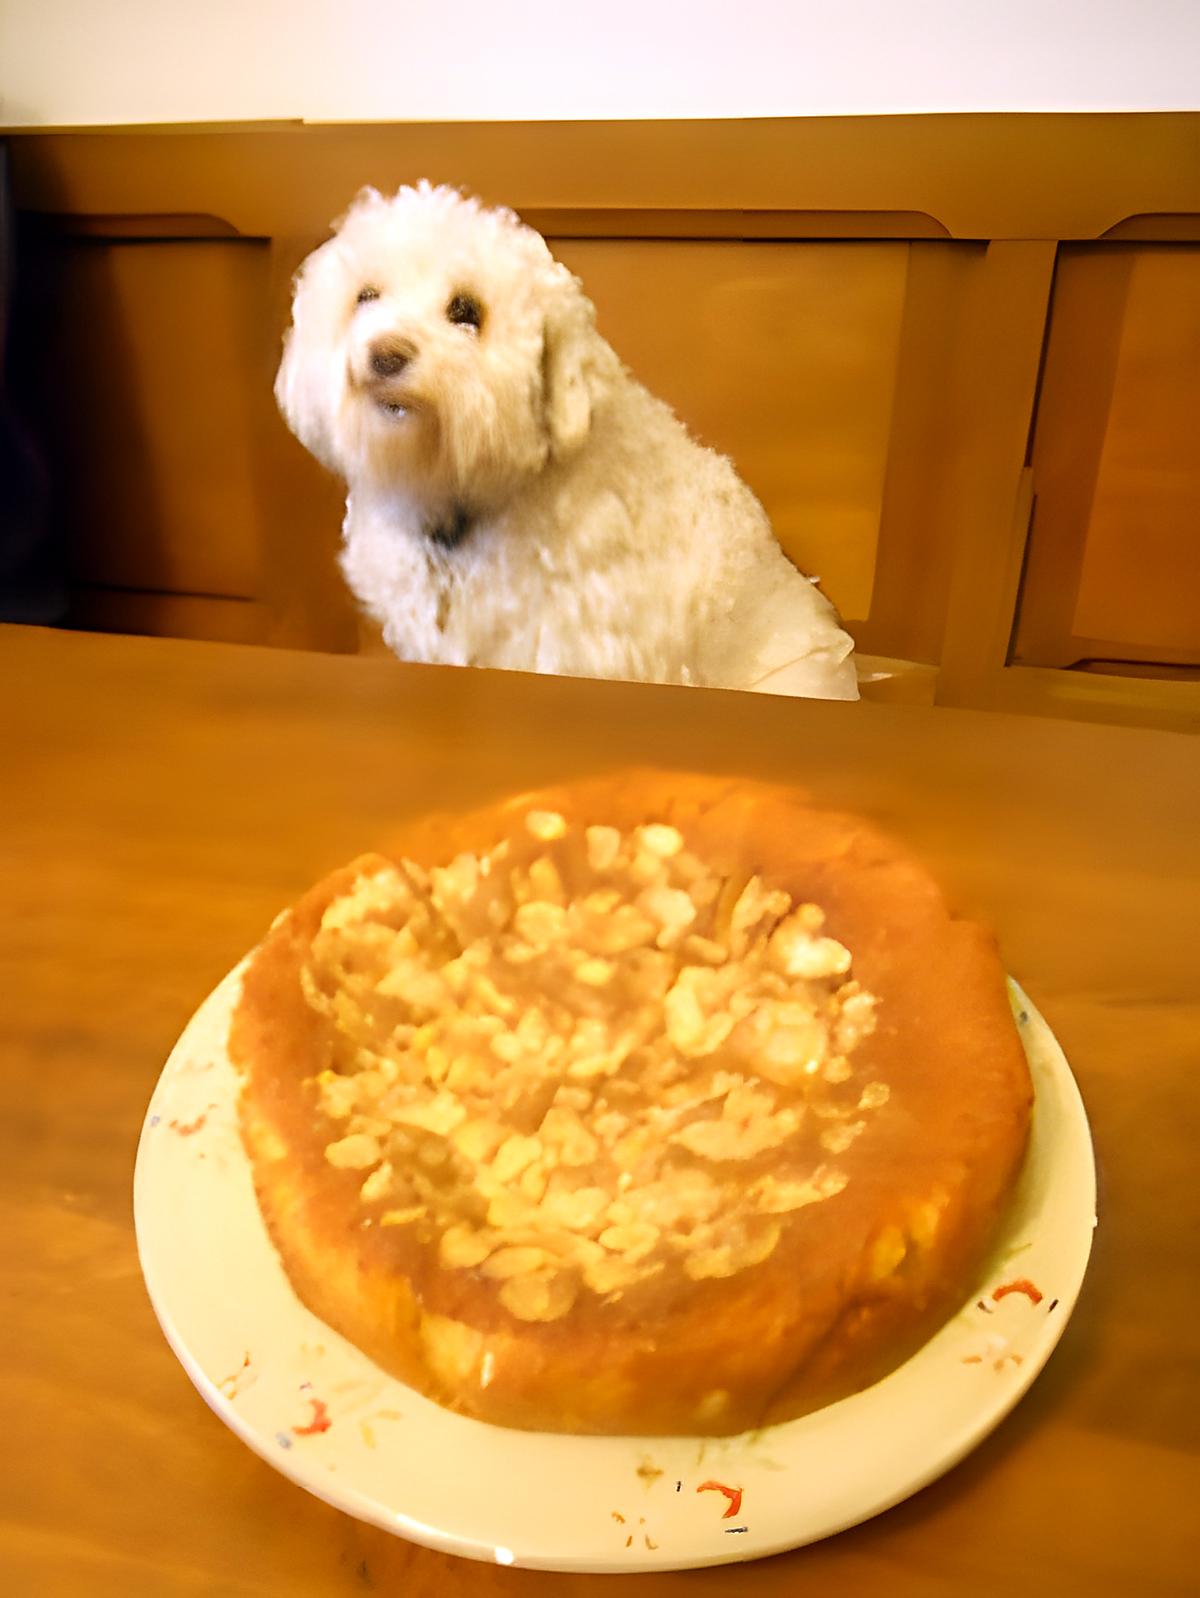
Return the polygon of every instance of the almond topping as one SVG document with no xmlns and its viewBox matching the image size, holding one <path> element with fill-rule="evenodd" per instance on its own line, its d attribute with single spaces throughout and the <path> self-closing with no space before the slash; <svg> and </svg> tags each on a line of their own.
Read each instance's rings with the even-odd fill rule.
<svg viewBox="0 0 1200 1598">
<path fill-rule="evenodd" d="M 586 830 L 585 835 L 588 863 L 594 871 L 606 871 L 615 863 L 621 847 L 621 834 L 616 828 L 608 826 L 589 826 Z"/>
<path fill-rule="evenodd" d="M 542 842 L 549 842 L 562 838 L 567 832 L 567 823 L 562 815 L 552 811 L 536 810 L 528 813 L 525 819 L 525 826 L 532 836 Z"/>
<path fill-rule="evenodd" d="M 384 1226 L 392 1226 L 408 1224 L 423 1217 L 427 1214 L 427 1207 L 422 1204 L 415 1204 L 404 1208 L 392 1209 L 385 1212 L 380 1216 L 380 1224 Z"/>
<path fill-rule="evenodd" d="M 639 827 L 636 832 L 636 837 L 640 846 L 659 858 L 668 859 L 678 854 L 683 847 L 684 840 L 682 834 L 675 828 L 668 825 L 651 823 Z"/>
<path fill-rule="evenodd" d="M 378 1140 L 367 1133 L 353 1133 L 328 1145 L 325 1150 L 325 1157 L 329 1163 L 340 1169 L 363 1170 L 378 1163 L 382 1153 Z"/>
<path fill-rule="evenodd" d="M 770 1255 L 790 1214 L 842 1192 L 848 1176 L 830 1165 L 808 1172 L 793 1139 L 803 1125 L 831 1156 L 843 1153 L 889 1099 L 887 1083 L 856 1079 L 855 1051 L 876 1025 L 876 999 L 850 974 L 850 950 L 826 932 L 824 912 L 757 875 L 726 876 L 687 846 L 683 829 L 655 820 L 629 829 L 571 823 L 555 809 L 538 808 L 515 821 L 520 836 L 485 855 L 464 852 L 427 870 L 410 862 L 366 873 L 327 906 L 300 977 L 303 996 L 335 1039 L 329 1069 L 312 1083 L 312 1106 L 341 1133 L 324 1150 L 329 1164 L 358 1172 L 363 1205 L 394 1205 L 377 1218 L 389 1227 L 422 1221 L 417 1241 L 435 1246 L 443 1268 L 478 1270 L 517 1319 L 548 1322 L 568 1313 L 580 1291 L 612 1300 L 666 1270 L 698 1280 L 734 1275 Z M 936 1231 L 942 1213 L 935 1193 L 874 1240 L 863 1269 L 880 1281 Z M 446 1359 L 482 1359 L 479 1335 L 463 1324 L 425 1317 Z"/>
<path fill-rule="evenodd" d="M 446 1268 L 471 1268 L 480 1264 L 487 1259 L 495 1246 L 484 1234 L 476 1232 L 465 1226 L 451 1226 L 443 1233 L 439 1245 L 439 1262 Z"/>
<path fill-rule="evenodd" d="M 539 1269 L 552 1261 L 552 1256 L 542 1248 L 518 1245 L 500 1248 L 486 1259 L 481 1267 L 482 1273 L 491 1279 L 504 1280 Z"/>
<path fill-rule="evenodd" d="M 560 1271 L 546 1271 L 515 1277 L 504 1282 L 500 1289 L 499 1296 L 502 1303 L 516 1318 L 531 1322 L 544 1322 L 559 1319 L 568 1312 L 575 1300 L 577 1289 L 574 1279 L 567 1273 Z"/>
<path fill-rule="evenodd" d="M 566 920 L 565 910 L 560 905 L 537 899 L 520 906 L 514 915 L 514 924 L 517 931 L 528 943 L 539 948 L 560 940 L 565 936 Z"/>
<path fill-rule="evenodd" d="M 543 1153 L 543 1146 L 539 1138 L 514 1133 L 501 1145 L 492 1162 L 491 1171 L 496 1181 L 506 1185 L 519 1175 Z"/>
</svg>

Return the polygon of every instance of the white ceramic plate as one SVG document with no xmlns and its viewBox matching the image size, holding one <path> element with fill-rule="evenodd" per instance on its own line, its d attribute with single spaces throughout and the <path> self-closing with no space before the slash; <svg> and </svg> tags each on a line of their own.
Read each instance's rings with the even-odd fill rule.
<svg viewBox="0 0 1200 1598">
<path fill-rule="evenodd" d="M 1086 1268 L 1095 1221 L 1094 1161 L 1086 1116 L 1068 1065 L 1047 1026 L 1014 983 L 1013 1003 L 1032 1068 L 1037 1100 L 1029 1157 L 994 1259 L 956 1316 L 902 1368 L 868 1390 L 797 1421 L 731 1439 L 585 1438 L 511 1431 L 455 1416 L 390 1377 L 303 1307 L 292 1291 L 262 1223 L 236 1127 L 237 1076 L 226 1054 L 228 1021 L 240 989 L 240 967 L 205 1002 L 173 1050 L 152 1099 L 139 1145 L 133 1205 L 144 1278 L 163 1330 L 190 1377 L 217 1415 L 277 1470 L 334 1507 L 415 1541 L 475 1559 L 558 1570 L 608 1572 L 672 1569 L 744 1560 L 797 1547 L 864 1520 L 908 1496 L 950 1468 L 996 1426 L 1030 1386 L 1064 1330 Z"/>
</svg>

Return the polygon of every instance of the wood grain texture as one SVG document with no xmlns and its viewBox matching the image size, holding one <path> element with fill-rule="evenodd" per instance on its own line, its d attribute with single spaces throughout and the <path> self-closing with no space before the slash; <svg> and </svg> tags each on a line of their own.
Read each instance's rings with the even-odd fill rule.
<svg viewBox="0 0 1200 1598">
<path fill-rule="evenodd" d="M 1092 1120 L 1101 1173 L 1101 1224 L 1083 1299 L 1056 1355 L 1012 1417 L 953 1473 L 887 1514 L 816 1547 L 746 1567 L 627 1579 L 628 1593 L 781 1594 L 810 1589 L 905 1598 L 1030 1592 L 1183 1594 L 1194 1590 L 1198 1431 L 1193 1397 L 1200 1368 L 1194 1247 L 1200 1215 L 1194 1172 L 1200 1014 L 1193 929 L 1200 864 L 1200 743 L 1178 735 L 920 706 L 850 705 L 446 669 L 230 645 L 0 630 L 0 879 L 7 909 L 0 930 L 5 1049 L 0 1177 L 8 1249 L 0 1378 L 9 1470 L 0 1518 L 0 1574 L 5 1591 L 48 1598 L 316 1595 L 599 1593 L 601 1581 L 461 1563 L 365 1528 L 301 1493 L 240 1444 L 205 1407 L 161 1338 L 139 1278 L 130 1211 L 133 1155 L 146 1103 L 170 1046 L 190 1012 L 285 904 L 325 870 L 384 840 L 396 821 L 435 802 L 468 805 L 514 788 L 639 760 L 797 781 L 830 803 L 857 808 L 919 850 L 959 905 L 997 929 L 1007 963 L 1046 1015 L 1071 1060 Z"/>
<path fill-rule="evenodd" d="M 1095 238 L 1136 217 L 1138 237 L 1177 237 L 1200 207 L 1200 117 L 1192 113 L 1017 114 L 1003 113 L 679 120 L 345 124 L 253 123 L 10 132 L 16 204 L 23 208 L 113 216 L 156 211 L 221 219 L 249 237 L 320 232 L 363 182 L 386 190 L 421 176 L 465 185 L 485 198 L 544 218 L 547 210 L 613 211 L 627 228 L 630 214 L 647 210 L 846 213 L 873 213 L 875 237 L 943 236 L 974 240 Z"/>
<path fill-rule="evenodd" d="M 260 523 L 271 511 L 255 481 L 261 434 L 275 425 L 269 361 L 257 359 L 267 298 L 268 247 L 258 242 L 211 240 L 158 242 L 96 240 L 30 251 L 29 269 L 38 276 L 36 314 L 46 336 L 37 360 L 39 436 L 47 443 L 60 520 L 70 537 L 72 577 L 86 584 L 245 599 L 261 594 Z"/>
<path fill-rule="evenodd" d="M 1200 678 L 1200 454 L 1197 450 L 1197 416 L 1200 412 L 1200 247 L 1144 246 L 1132 253 L 1123 317 L 1114 330 L 1092 323 L 1092 335 L 1101 345 L 1113 331 L 1120 335 L 1098 444 L 1096 469 L 1086 499 L 1087 521 L 1074 610 L 1062 647 L 1068 658 L 1177 661 L 1191 664 Z"/>
</svg>

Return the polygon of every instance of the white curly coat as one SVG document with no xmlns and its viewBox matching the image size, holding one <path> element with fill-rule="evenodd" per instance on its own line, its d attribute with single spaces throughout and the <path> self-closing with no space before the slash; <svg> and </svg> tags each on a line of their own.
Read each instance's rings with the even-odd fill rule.
<svg viewBox="0 0 1200 1598">
<path fill-rule="evenodd" d="M 488 209 L 450 189 L 421 184 L 389 198 L 363 190 L 335 233 L 300 269 L 276 395 L 289 425 L 308 448 L 349 484 L 341 563 L 347 582 L 397 655 L 408 660 L 740 688 L 831 698 L 857 698 L 851 643 L 830 604 L 781 552 L 762 507 L 725 458 L 693 441 L 669 408 L 639 385 L 596 331 L 594 308 L 542 238 L 509 211 Z"/>
</svg>

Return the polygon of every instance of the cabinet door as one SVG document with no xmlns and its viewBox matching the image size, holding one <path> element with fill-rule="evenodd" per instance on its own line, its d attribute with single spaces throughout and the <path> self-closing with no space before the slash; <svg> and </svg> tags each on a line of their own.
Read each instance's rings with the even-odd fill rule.
<svg viewBox="0 0 1200 1598">
<path fill-rule="evenodd" d="M 1035 504 L 1013 650 L 1017 664 L 1200 677 L 1200 247 L 1184 244 L 1065 245 L 1060 251 L 1032 451 Z"/>
<path fill-rule="evenodd" d="M 267 242 L 237 237 L 162 237 L 163 218 L 151 217 L 94 223 L 95 236 L 41 235 L 22 258 L 23 301 L 20 334 L 23 385 L 49 471 L 53 514 L 67 562 L 72 622 L 84 627 L 263 642 L 278 635 L 280 571 L 298 563 L 313 541 L 316 500 L 320 502 L 329 592 L 341 587 L 332 559 L 341 495 L 334 485 L 322 501 L 299 448 L 288 461 L 286 429 L 274 406 L 272 384 L 283 328 Z M 287 641 L 324 642 L 312 628 Z"/>
<path fill-rule="evenodd" d="M 63 243 L 43 256 L 54 291 L 41 305 L 45 342 L 40 400 L 45 442 L 53 457 L 57 511 L 67 531 L 73 577 L 83 586 L 203 595 L 233 600 L 256 599 L 261 583 L 254 448 L 263 417 L 261 382 L 247 381 L 247 344 L 265 288 L 265 248 L 237 241 L 97 241 Z"/>
</svg>

